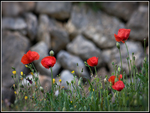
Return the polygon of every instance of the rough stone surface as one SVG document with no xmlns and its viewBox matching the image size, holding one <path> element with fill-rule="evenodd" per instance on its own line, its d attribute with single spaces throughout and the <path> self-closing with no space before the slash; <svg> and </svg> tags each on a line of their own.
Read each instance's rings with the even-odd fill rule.
<svg viewBox="0 0 150 113">
<path fill-rule="evenodd" d="M 25 15 L 25 19 L 27 26 L 27 35 L 30 39 L 32 42 L 34 40 L 37 33 L 38 21 L 36 15 L 35 15 L 32 13 L 26 13 Z"/>
<path fill-rule="evenodd" d="M 69 18 L 71 9 L 71 5 L 73 5 L 69 2 L 37 2 L 36 8 L 36 12 L 38 13 L 42 13 L 50 15 L 51 17 L 55 17 L 54 18 L 63 20 Z"/>
<path fill-rule="evenodd" d="M 57 59 L 59 63 L 60 63 L 62 67 L 71 71 L 73 71 L 73 69 L 79 78 L 79 75 L 85 80 L 89 79 L 89 75 L 84 64 L 84 63 L 80 58 L 80 57 L 75 56 L 71 54 L 70 54 L 67 52 L 63 50 L 61 50 L 57 55 Z M 81 72 L 83 68 L 83 72 L 81 74 Z M 78 67 L 77 65 L 78 62 Z"/>
<path fill-rule="evenodd" d="M 56 28 L 51 29 L 50 34 L 51 32 L 51 41 L 52 43 L 51 44 L 52 48 L 56 53 L 61 50 L 66 48 L 66 46 L 69 42 L 69 40 L 68 33 L 66 31 L 55 27 Z"/>
<path fill-rule="evenodd" d="M 2 99 L 3 103 L 1 103 L 5 106 L 10 107 L 10 105 L 14 103 L 15 99 L 15 97 L 14 90 L 10 88 L 2 87 Z"/>
<path fill-rule="evenodd" d="M 98 47 L 103 49 L 113 47 L 115 44 L 114 33 L 117 33 L 119 28 L 123 28 L 125 27 L 124 23 L 123 23 L 117 18 L 104 13 L 105 12 L 99 11 L 96 13 L 87 7 L 85 6 L 80 7 L 76 6 L 74 6 L 71 14 L 71 18 L 70 19 L 66 25 L 66 28 L 69 33 L 69 35 L 74 36 L 73 39 L 77 34 L 81 34 L 81 33 L 87 38 L 93 41 Z"/>
<path fill-rule="evenodd" d="M 48 48 L 51 47 L 51 43 L 50 45 L 51 41 L 51 39 L 49 31 L 49 25 L 50 21 L 48 16 L 43 14 L 42 13 L 39 17 L 38 26 L 37 36 L 36 40 L 39 41 L 44 41 L 48 47 Z"/>
<path fill-rule="evenodd" d="M 26 29 L 27 25 L 24 20 L 25 19 L 19 18 L 15 18 L 7 17 L 3 17 L 2 20 L 2 29 L 18 30 L 25 29 Z"/>
<path fill-rule="evenodd" d="M 33 11 L 34 8 L 36 3 L 34 2 L 2 2 L 2 15 L 5 16 L 11 16 L 15 17 L 25 12 L 29 11 Z"/>
<path fill-rule="evenodd" d="M 132 14 L 136 9 L 137 11 L 138 5 L 138 4 L 134 2 L 103 2 L 100 4 L 102 9 L 103 10 L 111 15 L 113 15 L 125 20 L 125 21 L 129 20 Z"/>
<path fill-rule="evenodd" d="M 3 31 L 2 34 L 2 71 L 3 69 L 2 74 L 2 85 L 6 87 L 7 87 L 11 86 L 14 82 L 15 81 L 11 78 L 12 72 L 13 71 L 11 67 L 14 67 L 15 68 L 18 75 L 19 76 L 20 76 L 20 72 L 23 71 L 25 73 L 27 71 L 24 65 L 23 63 L 22 65 L 21 59 L 23 55 L 27 52 L 30 46 L 30 42 L 29 41 L 26 37 L 21 35 L 20 33 L 16 32 Z"/>
<path fill-rule="evenodd" d="M 145 39 L 148 38 L 148 7 L 146 6 L 140 5 L 142 6 L 139 6 L 138 10 L 134 11 L 134 12 L 131 17 L 129 21 L 128 21 L 126 26 L 131 29 L 130 38 L 136 40 L 143 41 L 144 39 L 145 37 Z"/>
<path fill-rule="evenodd" d="M 71 53 L 80 57 L 80 59 L 81 57 L 83 61 L 87 61 L 87 59 L 89 59 L 91 57 L 95 56 L 99 58 L 99 60 L 98 64 L 101 65 L 103 58 L 102 60 L 102 55 L 101 50 L 97 48 L 94 44 L 95 43 L 93 43 L 85 38 L 81 35 L 79 35 L 71 42 L 73 43 L 69 43 L 67 46 L 67 51 Z"/>
<path fill-rule="evenodd" d="M 61 86 L 64 86 L 65 89 L 70 89 L 66 82 L 67 81 L 69 83 L 71 83 L 72 80 L 73 82 L 75 78 L 76 84 L 77 86 L 78 82 L 78 79 L 74 77 L 72 73 L 68 70 L 63 70 L 65 71 L 62 71 L 60 75 L 61 75 L 60 78 L 62 81 L 61 82 Z M 73 86 L 71 84 L 71 90 L 73 90 Z"/>
</svg>

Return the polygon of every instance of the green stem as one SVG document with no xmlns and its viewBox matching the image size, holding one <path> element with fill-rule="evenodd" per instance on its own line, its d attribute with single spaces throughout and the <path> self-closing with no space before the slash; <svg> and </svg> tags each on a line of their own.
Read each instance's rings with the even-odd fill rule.
<svg viewBox="0 0 150 113">
<path fill-rule="evenodd" d="M 96 78 L 98 76 L 97 73 L 96 66 L 94 66 L 95 71 L 96 75 Z"/>
<path fill-rule="evenodd" d="M 91 74 L 91 79 L 93 76 L 93 74 L 91 69 L 90 66 L 88 66 Z"/>
<path fill-rule="evenodd" d="M 51 92 L 52 96 L 53 98 L 53 92 L 54 94 L 53 89 L 53 78 L 52 67 L 50 67 L 51 73 L 52 86 L 52 94 Z"/>
<path fill-rule="evenodd" d="M 125 43 L 126 47 L 129 60 L 128 58 L 127 62 L 128 61 L 129 72 L 130 74 L 130 69 L 129 64 L 130 58 L 128 48 L 126 42 Z"/>
<path fill-rule="evenodd" d="M 121 66 L 122 76 L 123 74 L 122 62 L 121 52 L 119 48 L 120 58 Z M 123 78 L 124 80 L 124 77 Z"/>
</svg>

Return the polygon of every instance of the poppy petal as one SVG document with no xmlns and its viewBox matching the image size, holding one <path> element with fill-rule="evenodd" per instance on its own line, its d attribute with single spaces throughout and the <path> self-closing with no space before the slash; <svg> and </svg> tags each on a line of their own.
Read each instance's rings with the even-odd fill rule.
<svg viewBox="0 0 150 113">
<path fill-rule="evenodd" d="M 92 67 L 95 66 L 97 66 L 98 62 L 98 57 L 94 57 L 96 56 L 89 58 L 87 61 L 88 65 Z"/>
<path fill-rule="evenodd" d="M 114 34 L 116 42 L 117 41 L 118 42 L 122 41 L 122 40 L 118 35 Z"/>
</svg>

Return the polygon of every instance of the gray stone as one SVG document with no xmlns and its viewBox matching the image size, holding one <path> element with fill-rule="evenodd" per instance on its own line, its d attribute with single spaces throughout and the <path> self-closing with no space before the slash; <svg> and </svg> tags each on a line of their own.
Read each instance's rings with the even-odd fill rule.
<svg viewBox="0 0 150 113">
<path fill-rule="evenodd" d="M 20 76 L 20 72 L 23 71 L 24 73 L 28 72 L 25 66 L 24 65 L 23 63 L 22 65 L 21 59 L 23 55 L 27 52 L 30 46 L 30 44 L 29 40 L 25 37 L 23 36 L 18 32 L 3 31 L 2 34 L 2 71 L 3 69 L 2 74 L 2 84 L 4 87 L 8 87 L 10 86 L 18 79 L 15 79 L 15 81 L 12 79 L 11 75 L 13 75 L 12 72 L 13 71 L 11 67 L 14 67 L 15 68 L 18 75 L 19 76 Z"/>
<path fill-rule="evenodd" d="M 2 20 L 2 29 L 18 30 L 25 29 L 27 28 L 27 24 L 25 23 L 24 19 L 20 18 L 15 18 L 7 17 L 3 17 Z"/>
<path fill-rule="evenodd" d="M 52 50 L 56 53 L 61 50 L 66 48 L 66 46 L 69 42 L 69 38 L 68 34 L 65 30 L 55 27 L 50 30 L 51 37 L 51 41 L 52 43 L 51 44 Z"/>
<path fill-rule="evenodd" d="M 73 90 L 73 85 L 72 87 L 71 81 L 74 81 L 75 79 L 75 84 L 78 85 L 78 81 L 77 77 L 73 76 L 73 74 L 68 70 L 64 70 L 59 74 L 61 75 L 60 78 L 62 80 L 60 84 L 62 85 L 60 86 L 64 86 L 65 89 L 70 89 L 69 86 L 70 85 L 67 85 L 66 81 L 71 84 L 71 90 Z"/>
<path fill-rule="evenodd" d="M 127 25 L 127 28 L 131 29 L 130 36 L 130 38 L 134 40 L 142 41 L 145 39 L 143 38 L 148 38 L 148 31 L 149 33 L 148 28 L 148 7 L 143 5 L 140 5 L 138 9 L 139 10 L 134 11 L 134 12 L 131 17 L 129 21 L 128 20 L 126 27 Z"/>
<path fill-rule="evenodd" d="M 128 21 L 130 18 L 132 14 L 138 7 L 138 3 L 136 2 L 101 2 L 100 5 L 102 10 L 103 10 L 107 13 L 111 15 L 117 16 L 117 17 L 122 19 L 126 21 Z"/>
<path fill-rule="evenodd" d="M 2 103 L 5 107 L 9 108 L 11 105 L 12 104 L 14 103 L 15 99 L 15 97 L 14 90 L 10 88 L 2 87 L 1 92 L 2 90 L 2 99 L 3 103 Z"/>
<path fill-rule="evenodd" d="M 49 32 L 49 27 L 50 21 L 48 16 L 43 14 L 42 13 L 39 17 L 38 29 L 37 27 L 38 31 L 37 32 L 37 39 L 35 40 L 40 41 L 44 41 L 48 47 L 49 49 L 51 46 L 50 42 L 51 44 L 51 38 Z"/>
<path fill-rule="evenodd" d="M 27 24 L 27 35 L 30 39 L 32 42 L 34 40 L 37 33 L 37 29 L 38 25 L 37 17 L 32 13 L 26 13 L 25 16 L 25 20 Z"/>
<path fill-rule="evenodd" d="M 67 51 L 73 54 L 78 56 L 83 60 L 85 61 L 91 57 L 95 56 L 98 57 L 98 65 L 101 65 L 102 61 L 103 61 L 102 56 L 101 50 L 97 48 L 94 44 L 95 43 L 93 43 L 85 38 L 81 35 L 79 35 L 71 42 L 73 43 L 69 43 L 67 46 Z"/>
<path fill-rule="evenodd" d="M 114 46 L 115 46 L 115 42 L 114 33 L 117 33 L 119 28 L 124 28 L 125 26 L 118 18 L 111 16 L 110 16 L 99 10 L 98 12 L 95 12 L 90 9 L 89 8 L 85 6 L 81 6 L 81 7 L 75 5 L 74 7 L 73 5 L 73 11 L 72 9 L 71 17 L 67 24 L 66 23 L 65 27 L 71 36 L 76 36 L 77 34 L 81 34 L 81 33 L 87 38 L 94 42 L 98 47 L 103 49 L 110 48 Z"/>
<path fill-rule="evenodd" d="M 84 80 L 90 79 L 89 74 L 90 73 L 88 73 L 83 61 L 77 56 L 71 54 L 63 50 L 61 50 L 57 55 L 57 60 L 64 69 L 68 69 L 69 71 L 73 71 L 73 69 L 78 77 L 80 76 L 83 77 Z M 81 72 L 82 70 L 83 68 L 83 72 Z M 78 67 L 77 65 L 78 63 Z"/>
<path fill-rule="evenodd" d="M 2 15 L 5 16 L 9 17 L 8 16 L 10 17 L 11 16 L 15 17 L 22 13 L 23 13 L 27 11 L 32 11 L 33 10 L 35 6 L 35 2 L 2 2 Z"/>
<path fill-rule="evenodd" d="M 116 42 L 115 40 L 114 33 L 118 33 L 118 29 L 121 28 L 125 28 L 125 26 L 118 18 L 111 16 L 108 15 L 103 12 L 99 11 L 97 14 L 96 18 L 100 19 L 100 22 L 94 25 L 86 27 L 84 31 L 83 32 L 84 35 L 91 40 L 100 48 L 105 49 L 109 48 L 114 47 Z"/>
<path fill-rule="evenodd" d="M 36 7 L 36 12 L 39 13 L 48 14 L 48 15 L 57 19 L 62 20 L 69 18 L 71 10 L 71 6 L 72 6 L 71 2 L 37 2 Z"/>
<path fill-rule="evenodd" d="M 111 49 L 105 49 L 102 51 L 103 61 L 105 64 L 109 64 L 111 60 Z"/>
</svg>

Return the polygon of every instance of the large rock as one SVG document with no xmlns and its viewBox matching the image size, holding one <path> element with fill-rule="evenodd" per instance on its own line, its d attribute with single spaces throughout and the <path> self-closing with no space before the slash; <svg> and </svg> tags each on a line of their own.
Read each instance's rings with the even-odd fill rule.
<svg viewBox="0 0 150 113">
<path fill-rule="evenodd" d="M 114 46 L 115 46 L 115 42 L 114 33 L 117 33 L 119 28 L 124 28 L 125 26 L 118 18 L 111 16 L 110 16 L 99 10 L 100 11 L 96 12 L 93 11 L 89 8 L 85 6 L 84 5 L 80 7 L 76 5 L 74 6 L 72 11 L 70 20 L 68 22 L 65 26 L 65 27 L 69 33 L 70 36 L 75 36 L 71 38 L 73 38 L 79 34 L 81 34 L 81 33 L 87 38 L 93 41 L 98 47 L 103 49 L 110 48 Z"/>
<path fill-rule="evenodd" d="M 2 94 L 2 102 L 3 100 L 2 105 L 3 105 L 8 108 L 12 105 L 10 104 L 13 104 L 15 100 L 15 97 L 14 90 L 10 88 L 2 87 L 1 86 L 2 90 L 1 88 Z"/>
<path fill-rule="evenodd" d="M 44 41 L 48 47 L 49 49 L 51 46 L 50 42 L 51 44 L 51 38 L 49 32 L 49 27 L 50 21 L 48 16 L 43 14 L 42 13 L 39 17 L 39 22 L 38 20 L 39 24 L 38 22 L 38 28 L 36 29 L 38 29 L 37 33 L 37 37 L 36 40 L 39 41 Z"/>
<path fill-rule="evenodd" d="M 36 15 L 35 15 L 32 13 L 25 13 L 25 19 L 27 26 L 27 35 L 30 39 L 32 42 L 34 40 L 37 33 L 38 21 Z"/>
<path fill-rule="evenodd" d="M 27 25 L 23 18 L 18 17 L 18 18 L 4 17 L 2 19 L 2 29 L 16 30 L 20 30 L 28 28 L 27 27 Z"/>
<path fill-rule="evenodd" d="M 37 13 L 41 13 L 46 14 L 54 18 L 61 20 L 68 19 L 70 15 L 71 9 L 72 4 L 69 2 L 37 2 L 36 7 L 36 11 Z"/>
<path fill-rule="evenodd" d="M 67 46 L 67 51 L 73 54 L 78 56 L 85 61 L 91 57 L 95 56 L 98 57 L 98 65 L 102 65 L 101 64 L 103 60 L 102 57 L 101 50 L 97 48 L 94 44 L 95 43 L 93 43 L 85 38 L 81 35 L 79 35 L 71 42 L 73 43 L 69 43 Z"/>
<path fill-rule="evenodd" d="M 51 38 L 51 46 L 52 50 L 56 53 L 63 49 L 65 49 L 67 44 L 69 43 L 69 38 L 68 33 L 64 30 L 57 27 L 55 27 L 50 30 Z"/>
<path fill-rule="evenodd" d="M 11 67 L 13 66 L 16 70 L 19 77 L 22 70 L 25 74 L 27 72 L 26 68 L 23 63 L 22 65 L 21 59 L 23 55 L 27 52 L 30 46 L 30 43 L 28 39 L 20 34 L 21 33 L 15 32 L 3 31 L 2 34 L 2 71 L 3 69 L 2 74 L 2 85 L 6 87 L 7 87 L 11 86 L 14 82 L 15 81 L 11 78 L 12 72 L 13 71 Z"/>
<path fill-rule="evenodd" d="M 118 18 L 111 16 L 108 15 L 103 12 L 100 11 L 96 14 L 95 21 L 97 21 L 97 23 L 92 25 L 90 25 L 86 27 L 85 28 L 83 32 L 83 33 L 86 37 L 94 42 L 99 48 L 104 49 L 110 48 L 115 46 L 116 41 L 115 40 L 114 33 L 118 33 L 118 30 L 121 28 L 125 28 L 124 22 L 123 24 Z"/>
<path fill-rule="evenodd" d="M 65 89 L 70 89 L 69 86 L 69 85 L 68 86 L 66 82 L 70 83 L 70 84 L 72 84 L 71 81 L 74 81 L 74 78 L 76 83 L 75 82 L 76 86 L 78 83 L 78 79 L 74 77 L 76 76 L 72 76 L 74 75 L 68 70 L 63 70 L 60 74 L 60 79 L 62 80 L 61 83 L 58 83 L 59 85 L 64 86 Z M 73 86 L 71 85 L 71 91 L 72 89 L 73 91 Z"/>
<path fill-rule="evenodd" d="M 73 71 L 73 69 L 78 77 L 80 76 L 83 77 L 84 80 L 90 79 L 89 74 L 84 64 L 84 63 L 80 58 L 80 57 L 73 55 L 63 50 L 61 50 L 57 55 L 57 60 L 61 65 L 64 69 L 68 69 L 69 71 Z M 83 68 L 83 72 L 81 72 L 82 70 Z M 78 67 L 77 65 L 78 63 Z"/>
<path fill-rule="evenodd" d="M 148 28 L 148 6 L 140 5 L 138 9 L 139 10 L 134 11 L 134 12 L 131 17 L 127 23 L 127 28 L 131 29 L 130 36 L 130 38 L 135 40 L 142 41 L 143 43 L 144 38 L 148 38 L 148 31 L 149 33 Z"/>
<path fill-rule="evenodd" d="M 109 14 L 112 15 L 117 16 L 117 17 L 122 19 L 126 21 L 128 21 L 130 18 L 132 14 L 138 7 L 138 3 L 136 2 L 101 2 L 100 5 L 102 10 L 103 10 Z"/>
<path fill-rule="evenodd" d="M 32 11 L 33 10 L 35 6 L 35 2 L 30 2 L 32 1 L 28 2 L 2 2 L 2 15 L 5 16 L 10 16 L 8 17 L 13 16 L 17 16 L 23 13 L 28 11 Z"/>
</svg>

